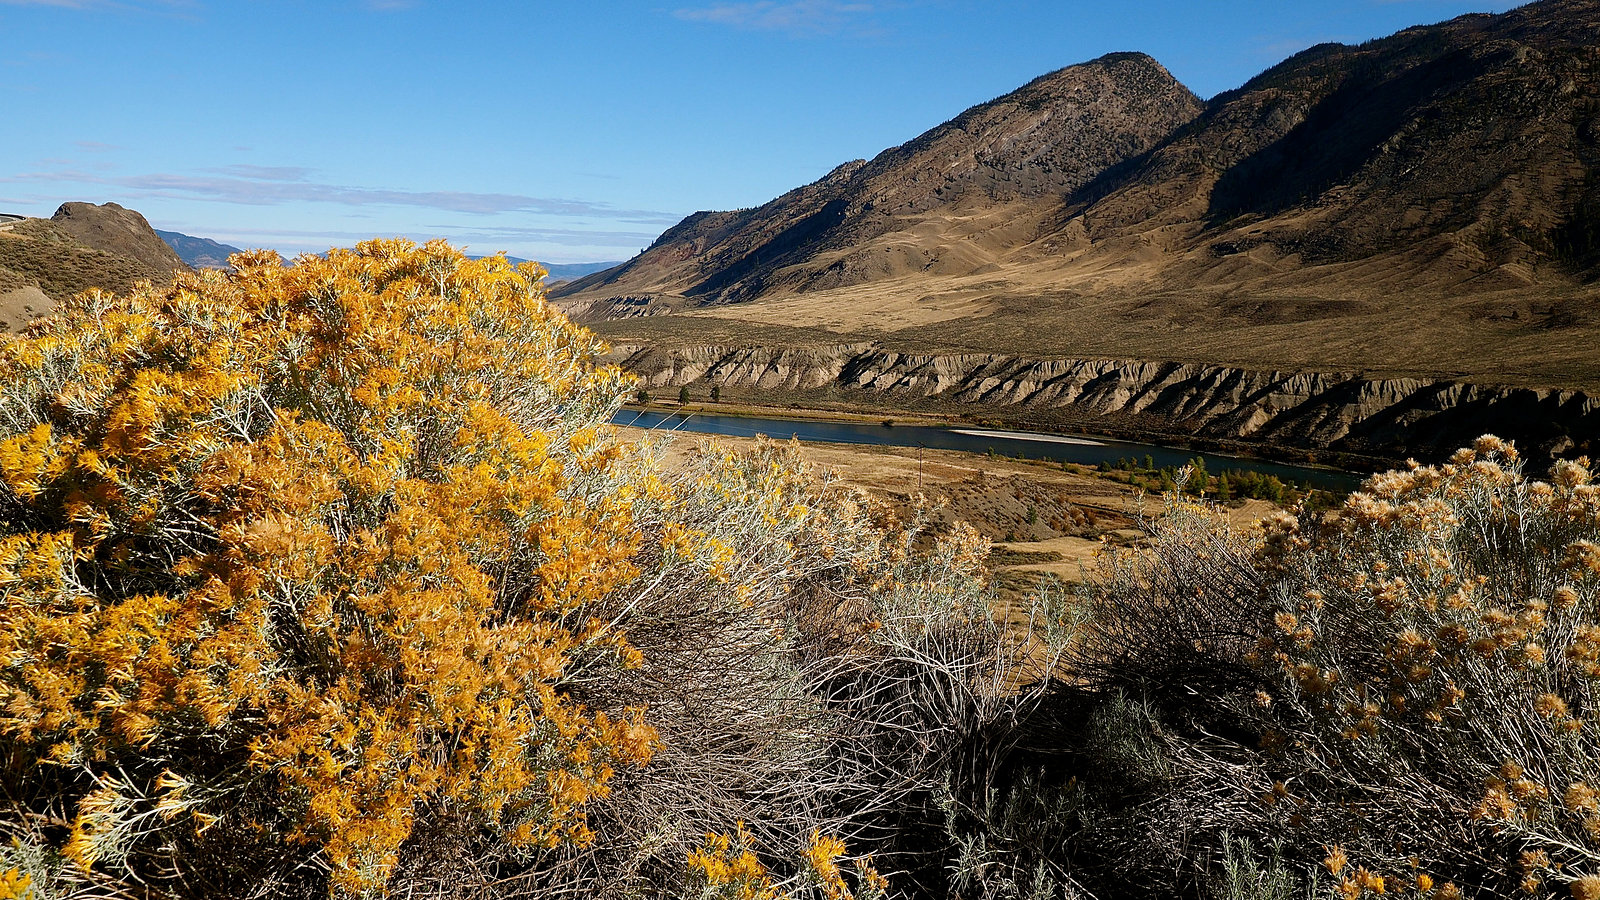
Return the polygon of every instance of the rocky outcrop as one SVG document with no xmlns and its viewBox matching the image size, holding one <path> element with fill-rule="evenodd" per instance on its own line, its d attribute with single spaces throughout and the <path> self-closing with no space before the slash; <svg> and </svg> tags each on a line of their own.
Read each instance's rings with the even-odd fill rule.
<svg viewBox="0 0 1600 900">
<path fill-rule="evenodd" d="M 89 248 L 130 258 L 153 271 L 163 280 L 180 271 L 188 271 L 189 267 L 149 224 L 142 214 L 111 202 L 98 205 L 82 202 L 62 203 L 50 221 L 54 227 Z"/>
<path fill-rule="evenodd" d="M 1312 452 L 1381 463 L 1408 458 L 1438 459 L 1487 431 L 1515 436 L 1527 452 L 1540 458 L 1589 452 L 1600 439 L 1600 400 L 1579 392 L 1501 387 L 1420 378 L 1370 378 L 1356 373 L 1258 371 L 1210 364 L 1090 359 L 1034 359 L 1005 355 L 905 353 L 864 342 L 814 348 L 697 346 L 670 349 L 637 344 L 614 347 L 614 359 L 655 388 L 707 382 L 763 399 L 841 402 L 873 407 L 972 415 L 1019 423 L 1083 427 L 1129 437 L 1170 437 L 1270 451 Z"/>
</svg>

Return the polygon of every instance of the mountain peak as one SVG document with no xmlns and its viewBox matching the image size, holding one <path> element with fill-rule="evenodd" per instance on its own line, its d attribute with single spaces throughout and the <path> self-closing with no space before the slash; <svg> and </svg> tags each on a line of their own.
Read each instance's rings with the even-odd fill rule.
<svg viewBox="0 0 1600 900">
<path fill-rule="evenodd" d="M 993 241 L 970 242 L 958 252 L 945 252 L 918 235 L 921 222 L 965 207 L 1028 202 L 1050 209 L 1106 170 L 1146 152 L 1202 111 L 1203 103 L 1152 58 L 1142 53 L 1115 53 L 1046 74 L 1005 95 L 972 108 L 900 146 L 885 150 L 872 160 L 844 163 L 823 178 L 754 209 L 720 213 L 698 213 L 668 230 L 653 246 L 623 267 L 566 285 L 557 293 L 567 295 L 599 290 L 610 296 L 680 293 L 699 303 L 733 302 L 775 289 L 804 290 L 858 283 L 913 268 L 964 274 L 995 263 Z"/>
</svg>

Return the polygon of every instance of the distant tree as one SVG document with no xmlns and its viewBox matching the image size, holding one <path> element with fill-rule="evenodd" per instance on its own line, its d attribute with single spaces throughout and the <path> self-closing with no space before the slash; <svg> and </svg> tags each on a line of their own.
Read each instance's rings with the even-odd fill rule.
<svg viewBox="0 0 1600 900">
<path fill-rule="evenodd" d="M 1270 475 L 1263 478 L 1261 497 L 1274 503 L 1282 503 L 1284 498 L 1285 486 L 1279 478 Z"/>
<path fill-rule="evenodd" d="M 690 403 L 690 391 L 688 385 L 682 385 L 678 392 L 678 402 L 680 405 Z"/>
<path fill-rule="evenodd" d="M 720 385 L 713 384 L 710 390 L 710 398 L 712 402 L 720 402 L 721 396 L 721 390 Z"/>
<path fill-rule="evenodd" d="M 635 398 L 636 402 L 642 405 L 646 405 L 650 403 L 651 397 L 646 388 L 640 386 L 635 393 Z"/>
</svg>

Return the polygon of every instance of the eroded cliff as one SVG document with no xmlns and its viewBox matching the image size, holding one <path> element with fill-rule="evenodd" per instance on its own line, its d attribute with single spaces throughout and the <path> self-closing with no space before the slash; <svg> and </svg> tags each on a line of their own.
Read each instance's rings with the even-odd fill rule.
<svg viewBox="0 0 1600 900">
<path fill-rule="evenodd" d="M 719 384 L 728 398 L 962 415 L 1023 425 L 1085 428 L 1117 436 L 1190 441 L 1202 445 L 1247 448 L 1282 456 L 1317 455 L 1337 462 L 1382 464 L 1404 459 L 1435 460 L 1487 431 L 1511 435 L 1538 461 L 1592 452 L 1600 431 L 1600 400 L 1575 391 L 1514 388 L 1422 378 L 1369 378 L 1358 373 L 1260 371 L 1206 364 L 1095 359 L 1040 359 L 988 354 L 915 354 L 863 342 L 822 347 L 770 347 L 618 345 L 612 357 L 653 388 Z"/>
</svg>

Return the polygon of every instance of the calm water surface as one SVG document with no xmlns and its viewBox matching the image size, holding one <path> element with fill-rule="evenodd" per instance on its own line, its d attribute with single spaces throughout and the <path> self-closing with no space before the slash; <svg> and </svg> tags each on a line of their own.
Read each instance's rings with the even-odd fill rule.
<svg viewBox="0 0 1600 900">
<path fill-rule="evenodd" d="M 1225 471 L 1248 470 L 1328 490 L 1348 491 L 1358 487 L 1362 476 L 1341 470 L 1276 463 L 1247 458 L 1081 435 L 1036 433 L 975 428 L 869 424 L 719 415 L 696 412 L 685 414 L 621 409 L 612 419 L 613 424 L 651 429 L 748 437 L 762 434 L 783 441 L 792 437 L 805 442 L 869 444 L 904 447 L 923 447 L 1071 462 L 1090 466 L 1130 459 L 1142 464 L 1148 455 L 1157 467 L 1180 466 L 1196 458 L 1204 458 L 1207 470 L 1214 475 Z"/>
</svg>

